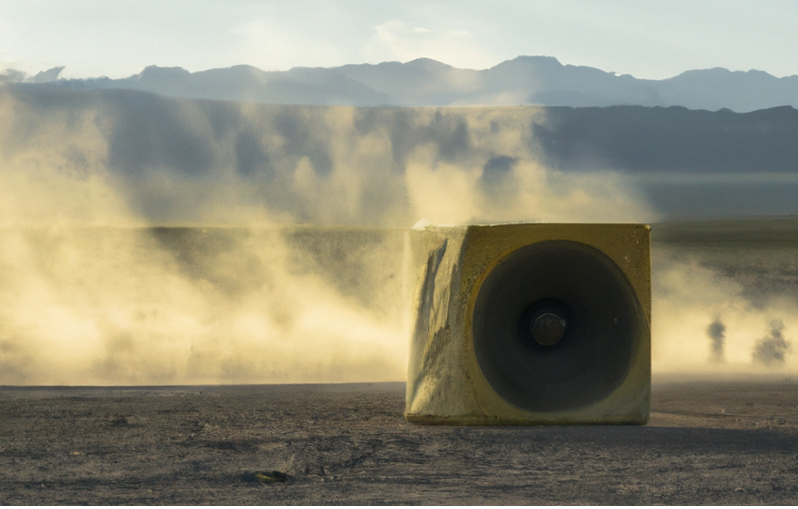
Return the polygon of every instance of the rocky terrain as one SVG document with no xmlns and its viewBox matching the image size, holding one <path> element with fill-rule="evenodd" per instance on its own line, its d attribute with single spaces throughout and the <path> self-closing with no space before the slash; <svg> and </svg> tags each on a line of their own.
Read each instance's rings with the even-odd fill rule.
<svg viewBox="0 0 798 509">
<path fill-rule="evenodd" d="M 785 378 L 691 380 L 660 377 L 654 381 L 651 420 L 647 426 L 452 427 L 411 425 L 403 420 L 404 388 L 403 383 L 367 384 L 84 388 L 4 387 L 0 391 L 0 491 L 3 503 L 16 505 L 207 504 L 215 505 L 326 504 L 459 504 L 692 505 L 696 504 L 753 505 L 792 504 L 798 503 L 798 440 L 797 381 Z"/>
</svg>

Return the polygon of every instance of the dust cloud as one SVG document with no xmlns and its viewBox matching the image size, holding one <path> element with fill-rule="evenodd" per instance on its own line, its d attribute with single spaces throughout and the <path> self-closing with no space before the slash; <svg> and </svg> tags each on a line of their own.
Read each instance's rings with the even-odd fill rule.
<svg viewBox="0 0 798 509">
<path fill-rule="evenodd" d="M 790 355 L 789 331 L 798 330 L 798 302 L 790 293 L 772 292 L 762 295 L 753 295 L 744 282 L 725 274 L 704 261 L 698 255 L 686 255 L 676 248 L 655 246 L 652 259 L 653 269 L 652 368 L 655 373 L 748 374 L 777 374 L 790 375 L 798 371 L 798 360 Z M 768 256 L 764 252 L 761 259 L 766 260 Z"/>
<path fill-rule="evenodd" d="M 631 220 L 650 213 L 614 176 L 568 175 L 547 171 L 537 163 L 532 124 L 545 120 L 535 108 L 435 109 L 268 106 L 165 98 L 131 91 L 75 92 L 10 86 L 0 89 L 0 171 L 5 184 L 0 190 L 0 384 L 157 384 L 401 380 L 405 377 L 407 350 L 403 328 L 401 276 L 402 229 L 422 219 L 439 223 L 534 220 Z M 322 225 L 349 226 L 349 230 L 325 230 Z"/>
<path fill-rule="evenodd" d="M 724 349 L 725 334 L 726 328 L 720 318 L 716 318 L 707 328 L 707 334 L 711 341 L 711 359 L 716 362 L 722 362 L 724 359 L 723 347 Z"/>
<path fill-rule="evenodd" d="M 540 164 L 532 127 L 547 120 L 538 108 L 368 108 L 259 105 L 169 98 L 132 91 L 69 91 L 0 84 L 0 328 L 0 384 L 132 385 L 149 384 L 322 382 L 404 380 L 407 360 L 402 291 L 402 231 L 421 220 L 440 224 L 528 221 L 571 222 L 649 222 L 657 217 L 642 195 L 619 174 L 552 171 Z M 763 313 L 745 301 L 735 283 L 700 267 L 655 258 L 654 319 L 654 369 L 707 369 L 706 330 L 715 316 L 728 327 L 722 349 L 725 366 L 752 365 L 753 342 L 741 338 L 762 338 Z M 785 334 L 795 327 L 786 307 L 770 309 L 783 319 Z M 791 365 L 787 351 L 771 340 L 769 348 Z"/>
<path fill-rule="evenodd" d="M 784 364 L 785 360 L 785 356 L 791 349 L 791 344 L 783 337 L 784 323 L 780 320 L 775 320 L 771 322 L 771 329 L 768 335 L 758 341 L 754 347 L 753 356 L 754 361 L 762 364 L 768 366 Z"/>
</svg>

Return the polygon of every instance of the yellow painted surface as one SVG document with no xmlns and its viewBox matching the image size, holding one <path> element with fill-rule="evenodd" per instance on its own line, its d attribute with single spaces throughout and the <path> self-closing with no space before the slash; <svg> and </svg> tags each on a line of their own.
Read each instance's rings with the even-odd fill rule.
<svg viewBox="0 0 798 509">
<path fill-rule="evenodd" d="M 409 422 L 436 424 L 476 425 L 489 424 L 567 424 L 574 423 L 617 424 L 642 424 L 648 421 L 650 392 L 650 330 L 651 308 L 650 261 L 650 227 L 638 224 L 505 224 L 453 227 L 431 227 L 410 233 L 408 250 L 411 288 L 416 288 L 411 301 L 414 308 L 405 416 Z M 471 319 L 480 287 L 493 268 L 508 256 L 520 248 L 546 240 L 565 240 L 583 243 L 600 250 L 620 268 L 636 295 L 645 319 L 634 345 L 630 369 L 620 386 L 605 398 L 585 406 L 568 410 L 535 412 L 512 405 L 496 393 L 481 371 L 474 351 Z"/>
</svg>

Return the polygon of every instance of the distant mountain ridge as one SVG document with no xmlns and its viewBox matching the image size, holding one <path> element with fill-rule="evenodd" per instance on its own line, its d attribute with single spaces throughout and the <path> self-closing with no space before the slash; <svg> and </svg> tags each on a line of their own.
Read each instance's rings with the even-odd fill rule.
<svg viewBox="0 0 798 509">
<path fill-rule="evenodd" d="M 421 58 L 405 63 L 353 64 L 330 68 L 297 67 L 287 71 L 265 71 L 246 65 L 191 73 L 179 67 L 170 68 L 150 66 L 138 74 L 122 79 L 97 78 L 74 80 L 57 79 L 61 69 L 57 68 L 37 74 L 29 86 L 61 87 L 71 89 L 132 89 L 179 97 L 279 104 L 378 106 L 533 105 L 551 106 L 596 107 L 619 105 L 655 106 L 676 106 L 714 111 L 726 108 L 740 113 L 781 106 L 798 107 L 798 75 L 779 78 L 762 71 L 731 71 L 721 68 L 687 71 L 677 76 L 661 80 L 638 79 L 628 74 L 621 75 L 586 66 L 563 65 L 556 58 L 543 56 L 521 56 L 484 70 L 461 69 L 427 58 Z M 22 73 L 7 70 L 0 81 L 20 81 Z"/>
</svg>

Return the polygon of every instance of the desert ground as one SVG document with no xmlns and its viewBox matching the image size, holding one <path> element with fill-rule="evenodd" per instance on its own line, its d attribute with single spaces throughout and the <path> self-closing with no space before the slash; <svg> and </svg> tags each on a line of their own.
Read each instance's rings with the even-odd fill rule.
<svg viewBox="0 0 798 509">
<path fill-rule="evenodd" d="M 414 425 L 404 421 L 404 383 L 110 387 L 0 386 L 0 503 L 16 505 L 89 504 L 257 505 L 472 504 L 641 504 L 798 505 L 798 379 L 785 371 L 766 374 L 655 374 L 652 385 L 651 418 L 646 426 L 555 426 L 459 427 Z M 654 225 L 654 265 L 661 253 L 694 260 L 740 282 L 752 302 L 776 294 L 798 296 L 798 219 Z"/>
<path fill-rule="evenodd" d="M 151 387 L 5 387 L 0 390 L 0 501 L 11 505 L 152 504 L 206 505 L 335 504 L 515 504 L 682 504 L 765 505 L 798 503 L 798 380 L 769 378 L 694 380 L 667 377 L 653 380 L 651 421 L 646 426 L 568 426 L 450 427 L 407 424 L 403 418 L 404 392 L 403 383 L 302 385 Z M 283 482 L 257 478 L 254 473 L 276 471 L 289 475 Z"/>
</svg>

